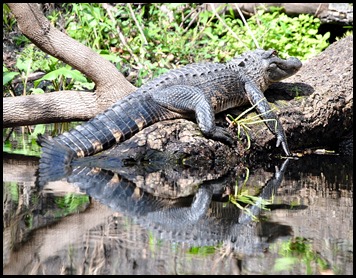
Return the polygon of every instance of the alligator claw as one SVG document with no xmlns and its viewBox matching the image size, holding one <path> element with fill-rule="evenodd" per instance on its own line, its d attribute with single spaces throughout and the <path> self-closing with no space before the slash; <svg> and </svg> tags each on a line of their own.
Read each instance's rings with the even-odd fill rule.
<svg viewBox="0 0 356 278">
<path fill-rule="evenodd" d="M 285 137 L 283 136 L 278 135 L 277 138 L 277 140 L 276 147 L 280 147 L 279 146 L 282 142 L 282 147 L 287 157 L 288 156 L 292 156 L 291 151 L 290 153 L 289 148 L 286 141 Z"/>
<path fill-rule="evenodd" d="M 282 143 L 282 147 L 287 157 L 288 156 L 292 156 L 292 154 L 289 150 L 287 143 L 284 141 Z"/>
<path fill-rule="evenodd" d="M 225 128 L 217 126 L 214 134 L 210 136 L 213 139 L 221 142 L 230 146 L 232 146 L 234 145 L 234 141 L 230 134 Z"/>
</svg>

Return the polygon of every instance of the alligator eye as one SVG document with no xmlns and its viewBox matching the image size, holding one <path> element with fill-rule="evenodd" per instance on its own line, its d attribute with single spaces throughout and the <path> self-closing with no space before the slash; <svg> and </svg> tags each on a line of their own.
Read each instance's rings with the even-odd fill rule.
<svg viewBox="0 0 356 278">
<path fill-rule="evenodd" d="M 278 56 L 278 52 L 275 50 L 274 49 L 271 55 L 272 56 Z"/>
</svg>

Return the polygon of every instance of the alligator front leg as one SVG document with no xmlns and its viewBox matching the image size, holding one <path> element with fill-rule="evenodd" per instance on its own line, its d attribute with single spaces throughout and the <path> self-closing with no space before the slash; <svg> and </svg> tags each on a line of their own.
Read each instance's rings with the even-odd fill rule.
<svg viewBox="0 0 356 278">
<path fill-rule="evenodd" d="M 277 148 L 281 144 L 284 151 L 287 156 L 292 156 L 287 143 L 287 139 L 283 127 L 278 118 L 272 110 L 265 97 L 262 91 L 256 87 L 253 83 L 247 82 L 245 85 L 245 89 L 249 100 L 252 105 L 256 105 L 256 109 L 260 115 L 262 119 L 266 120 L 265 123 L 271 132 L 276 136 L 277 140 L 276 146 Z"/>
<path fill-rule="evenodd" d="M 202 90 L 193 86 L 175 85 L 156 91 L 152 95 L 152 99 L 159 104 L 173 112 L 179 113 L 183 117 L 192 118 L 188 116 L 195 114 L 196 121 L 203 134 L 207 137 L 233 146 L 234 142 L 227 130 L 221 127 L 216 126 L 215 121 L 215 114 L 210 100 Z"/>
</svg>

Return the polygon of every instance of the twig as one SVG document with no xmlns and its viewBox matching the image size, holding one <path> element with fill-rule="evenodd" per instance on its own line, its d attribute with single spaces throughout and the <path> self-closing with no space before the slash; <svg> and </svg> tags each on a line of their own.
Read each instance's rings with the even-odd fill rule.
<svg viewBox="0 0 356 278">
<path fill-rule="evenodd" d="M 30 70 L 32 62 L 32 58 L 31 58 L 26 71 L 25 78 L 23 85 L 24 85 L 23 92 L 23 96 L 27 95 L 26 94 L 27 83 L 28 77 Z"/>
<path fill-rule="evenodd" d="M 144 43 L 145 44 L 147 45 L 148 44 L 147 40 L 139 23 L 135 16 L 134 12 L 133 11 L 130 3 L 127 4 L 131 14 L 142 37 L 142 39 Z"/>
<path fill-rule="evenodd" d="M 247 22 L 244 16 L 241 11 L 241 10 L 235 2 L 234 4 L 241 18 L 248 30 L 257 48 L 259 48 L 259 45 Z"/>
<path fill-rule="evenodd" d="M 198 18 L 199 13 L 200 12 L 196 11 L 196 9 L 192 10 L 187 16 L 188 17 L 192 15 L 193 15 L 193 17 L 186 28 L 184 29 L 182 34 L 186 33 L 190 27 L 196 20 L 197 16 Z M 184 20 L 183 19 L 181 25 L 183 25 Z"/>
<path fill-rule="evenodd" d="M 43 72 L 36 72 L 32 73 L 29 73 L 27 77 L 27 82 L 34 81 L 43 77 L 46 74 Z M 23 81 L 22 77 L 17 77 L 10 83 L 15 84 L 19 83 L 23 82 Z"/>
<path fill-rule="evenodd" d="M 193 38 L 191 41 L 192 42 L 194 42 L 201 34 L 205 29 L 207 25 L 211 22 L 214 17 L 214 16 L 213 14 L 210 18 L 205 24 L 200 32 L 195 36 Z"/>
<path fill-rule="evenodd" d="M 108 5 L 104 5 L 105 3 L 103 5 L 103 6 L 106 10 L 112 22 L 113 22 L 116 27 L 117 33 L 118 31 L 119 38 L 121 42 L 128 51 L 138 65 L 141 65 L 138 58 L 137 57 L 133 52 L 129 46 L 126 42 L 126 40 L 123 34 L 122 33 L 120 28 L 118 24 L 116 24 L 116 21 L 113 16 L 111 12 L 111 9 L 112 7 Z"/>
<path fill-rule="evenodd" d="M 215 5 L 210 3 L 209 5 L 210 5 L 214 13 L 214 14 L 228 30 L 233 36 L 236 39 L 241 43 L 247 48 L 248 51 L 249 49 L 245 44 L 237 35 L 225 22 L 218 14 L 214 6 Z"/>
</svg>

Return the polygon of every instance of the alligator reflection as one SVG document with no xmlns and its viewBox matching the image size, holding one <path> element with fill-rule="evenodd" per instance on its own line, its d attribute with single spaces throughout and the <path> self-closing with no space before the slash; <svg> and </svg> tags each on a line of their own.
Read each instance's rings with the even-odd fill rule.
<svg viewBox="0 0 356 278">
<path fill-rule="evenodd" d="M 184 194 L 175 189 L 173 198 L 168 198 L 164 192 L 163 196 L 157 196 L 137 187 L 133 180 L 133 172 L 126 167 L 117 167 L 115 172 L 107 170 L 85 166 L 75 166 L 70 176 L 67 177 L 68 181 L 75 184 L 83 191 L 103 204 L 131 218 L 137 223 L 149 231 L 158 239 L 168 240 L 172 242 L 183 242 L 192 246 L 212 246 L 218 244 L 225 244 L 235 251 L 244 254 L 251 254 L 265 251 L 270 241 L 282 236 L 289 236 L 293 233 L 291 227 L 275 223 L 263 221 L 253 221 L 252 216 L 243 213 L 231 203 L 227 204 L 225 191 L 226 187 L 231 185 L 231 179 L 232 175 L 226 175 L 217 179 L 203 182 L 199 187 L 195 185 L 189 187 L 194 189 L 193 191 L 183 190 Z M 271 198 L 278 188 L 281 182 L 288 163 L 288 159 L 283 162 L 280 170 L 277 169 L 275 174 L 265 185 L 260 194 L 261 200 Z M 250 208 L 253 215 L 258 216 L 261 211 L 260 204 L 258 203 Z M 189 197 L 195 189 L 195 198 Z M 157 173 L 152 171 L 146 174 Z"/>
</svg>

